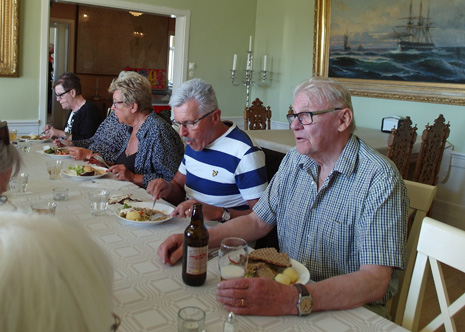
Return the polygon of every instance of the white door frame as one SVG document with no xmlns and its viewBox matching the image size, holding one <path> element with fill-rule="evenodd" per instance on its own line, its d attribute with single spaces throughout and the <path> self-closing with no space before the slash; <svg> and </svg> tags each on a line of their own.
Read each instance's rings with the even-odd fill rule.
<svg viewBox="0 0 465 332">
<path fill-rule="evenodd" d="M 187 76 L 188 43 L 190 19 L 190 10 L 181 10 L 153 5 L 111 0 L 61 0 L 56 2 L 87 5 L 138 11 L 147 13 L 171 16 L 176 16 L 175 37 L 175 47 L 173 81 L 173 88 L 175 88 L 185 81 Z M 41 0 L 40 56 L 39 99 L 39 113 L 40 127 L 46 124 L 47 111 L 48 67 L 48 54 L 49 36 L 50 14 L 50 0 Z"/>
</svg>

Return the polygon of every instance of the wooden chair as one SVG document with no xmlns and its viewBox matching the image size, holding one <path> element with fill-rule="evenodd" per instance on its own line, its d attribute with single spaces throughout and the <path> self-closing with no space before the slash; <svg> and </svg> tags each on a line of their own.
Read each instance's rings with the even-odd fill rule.
<svg viewBox="0 0 465 332">
<path fill-rule="evenodd" d="M 425 184 L 436 185 L 438 180 L 438 175 L 444 150 L 445 144 L 450 132 L 450 123 L 445 124 L 445 119 L 441 113 L 435 121 L 434 125 L 430 126 L 428 123 L 422 134 L 422 141 L 420 150 L 413 177 L 413 181 L 420 182 Z"/>
<path fill-rule="evenodd" d="M 403 313 L 405 309 L 405 304 L 411 280 L 414 265 L 416 257 L 416 252 L 421 225 L 423 220 L 431 206 L 437 190 L 437 186 L 426 185 L 421 183 L 404 180 L 406 185 L 410 202 L 409 220 L 407 241 L 406 248 L 407 257 L 405 270 L 397 272 L 399 277 L 398 282 L 399 288 L 397 293 L 392 300 L 390 310 L 391 319 L 398 325 L 402 324 Z"/>
<path fill-rule="evenodd" d="M 427 275 L 431 269 L 440 309 L 441 313 L 424 327 L 421 331 L 435 331 L 443 325 L 446 332 L 457 332 L 453 316 L 465 306 L 465 294 L 463 294 L 451 304 L 446 287 L 442 270 L 441 263 L 445 264 L 462 272 L 465 273 L 465 262 L 463 255 L 465 252 L 465 231 L 461 230 L 428 217 L 423 220 L 419 237 L 417 251 L 417 256 L 412 276 L 411 285 L 408 294 L 404 316 L 402 322 L 403 327 L 416 332 L 418 328 L 420 315 Z"/>
<path fill-rule="evenodd" d="M 417 128 L 416 125 L 412 127 L 412 121 L 408 115 L 405 120 L 401 122 L 397 129 L 393 129 L 389 136 L 388 141 L 388 146 L 387 157 L 393 161 L 398 169 L 401 175 L 404 179 L 407 178 L 410 162 L 412 150 L 414 144 L 417 138 L 417 134 L 416 132 Z"/>
<path fill-rule="evenodd" d="M 264 107 L 262 101 L 257 97 L 252 103 L 251 107 L 246 107 L 243 114 L 244 120 L 244 126 L 245 130 L 260 130 L 271 129 L 270 126 L 271 112 L 270 107 Z"/>
</svg>

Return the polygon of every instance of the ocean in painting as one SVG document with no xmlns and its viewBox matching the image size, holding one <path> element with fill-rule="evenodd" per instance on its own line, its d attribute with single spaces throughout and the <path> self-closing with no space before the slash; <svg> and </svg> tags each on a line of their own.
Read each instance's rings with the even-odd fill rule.
<svg viewBox="0 0 465 332">
<path fill-rule="evenodd" d="M 330 52 L 329 63 L 329 77 L 359 79 L 385 80 L 438 83 L 465 83 L 465 47 L 452 47 L 440 48 L 438 47 L 431 51 L 420 51 L 412 50 L 401 52 L 396 49 L 369 49 L 353 50 L 333 49 Z"/>
</svg>

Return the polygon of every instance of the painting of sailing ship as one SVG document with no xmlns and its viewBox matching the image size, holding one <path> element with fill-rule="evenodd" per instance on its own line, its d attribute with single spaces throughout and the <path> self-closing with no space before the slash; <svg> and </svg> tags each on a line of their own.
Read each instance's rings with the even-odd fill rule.
<svg viewBox="0 0 465 332">
<path fill-rule="evenodd" d="M 381 0 L 331 0 L 331 13 L 329 43 L 329 61 L 328 76 L 338 78 L 416 82 L 449 83 L 465 83 L 465 21 L 462 16 L 465 12 L 465 0 L 392 0 L 388 2 Z"/>
</svg>

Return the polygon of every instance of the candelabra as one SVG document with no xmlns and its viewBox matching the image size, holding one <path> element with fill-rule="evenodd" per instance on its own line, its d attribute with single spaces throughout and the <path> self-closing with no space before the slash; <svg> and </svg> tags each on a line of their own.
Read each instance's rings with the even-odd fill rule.
<svg viewBox="0 0 465 332">
<path fill-rule="evenodd" d="M 267 55 L 264 56 L 263 63 L 263 70 L 261 70 L 261 78 L 258 82 L 253 80 L 253 57 L 251 48 L 252 42 L 252 36 L 250 36 L 246 67 L 244 80 L 240 82 L 235 82 L 236 76 L 236 72 L 237 54 L 234 54 L 233 62 L 233 66 L 231 72 L 232 85 L 236 87 L 242 85 L 246 87 L 246 100 L 245 107 L 249 107 L 250 95 L 250 90 L 252 86 L 256 84 L 259 86 L 263 86 L 265 83 L 267 75 L 266 65 L 267 61 Z"/>
</svg>

